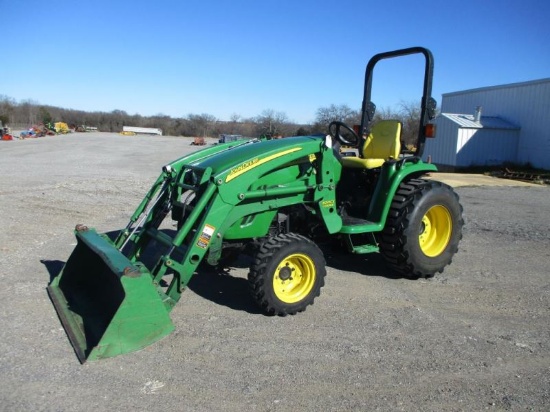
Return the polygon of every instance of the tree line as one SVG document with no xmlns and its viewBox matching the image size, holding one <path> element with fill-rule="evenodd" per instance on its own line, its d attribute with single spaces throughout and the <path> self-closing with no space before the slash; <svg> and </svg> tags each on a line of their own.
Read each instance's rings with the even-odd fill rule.
<svg viewBox="0 0 550 412">
<path fill-rule="evenodd" d="M 210 114 L 190 114 L 176 118 L 162 114 L 151 116 L 132 115 L 122 110 L 114 110 L 110 112 L 89 112 L 40 104 L 31 100 L 18 102 L 9 97 L 0 95 L 0 121 L 5 125 L 17 128 L 26 128 L 34 125 L 51 123 L 60 121 L 68 124 L 71 129 L 80 126 L 91 126 L 105 132 L 119 132 L 126 126 L 161 128 L 164 135 L 182 136 L 215 137 L 221 134 L 238 134 L 248 137 L 255 137 L 263 135 L 280 136 L 305 135 L 320 133 L 327 133 L 328 124 L 332 121 L 342 121 L 350 125 L 360 124 L 361 110 L 355 110 L 345 105 L 333 105 L 318 108 L 313 122 L 309 124 L 299 124 L 290 120 L 286 113 L 268 109 L 254 117 L 246 118 L 234 113 L 229 120 L 223 121 Z M 419 125 L 420 104 L 402 102 L 397 109 L 379 109 L 375 116 L 375 121 L 382 119 L 399 119 L 403 124 L 403 141 L 407 144 L 414 144 Z"/>
</svg>

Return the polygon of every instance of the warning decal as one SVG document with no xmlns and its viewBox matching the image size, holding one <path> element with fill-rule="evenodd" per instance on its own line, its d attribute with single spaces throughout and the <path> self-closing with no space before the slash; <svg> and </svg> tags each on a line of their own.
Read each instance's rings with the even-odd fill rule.
<svg viewBox="0 0 550 412">
<path fill-rule="evenodd" d="M 211 226 L 212 225 L 205 224 L 205 225 L 199 238 L 197 244 L 197 246 L 204 249 L 208 247 L 210 241 L 215 230 L 215 227 Z"/>
</svg>

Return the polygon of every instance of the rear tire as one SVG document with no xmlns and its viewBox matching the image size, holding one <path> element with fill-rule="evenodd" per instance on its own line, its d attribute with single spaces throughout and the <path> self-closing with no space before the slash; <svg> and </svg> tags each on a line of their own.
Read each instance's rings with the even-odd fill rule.
<svg viewBox="0 0 550 412">
<path fill-rule="evenodd" d="M 443 272 L 444 268 L 451 263 L 453 256 L 458 250 L 458 244 L 462 237 L 463 218 L 458 196 L 451 187 L 440 182 L 420 179 L 412 179 L 406 182 L 401 183 L 392 202 L 384 230 L 378 237 L 380 250 L 389 267 L 400 274 L 413 278 L 424 277 L 431 277 L 438 272 Z"/>
<path fill-rule="evenodd" d="M 271 237 L 261 245 L 256 255 L 248 277 L 252 297 L 267 314 L 283 316 L 292 315 L 305 310 L 307 306 L 313 304 L 314 298 L 320 295 L 320 290 L 324 285 L 324 279 L 326 275 L 325 261 L 322 253 L 315 243 L 303 236 L 289 233 Z"/>
</svg>

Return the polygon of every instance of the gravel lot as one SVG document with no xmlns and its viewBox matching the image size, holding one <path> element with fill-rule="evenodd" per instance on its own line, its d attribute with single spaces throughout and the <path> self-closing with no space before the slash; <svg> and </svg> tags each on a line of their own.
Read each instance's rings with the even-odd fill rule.
<svg viewBox="0 0 550 412">
<path fill-rule="evenodd" d="M 0 276 L 4 286 L 0 291 L 0 409 L 6 411 L 163 411 L 285 411 L 404 410 L 409 411 L 550 410 L 550 189 L 546 187 L 457 187 L 463 205 L 466 225 L 461 248 L 452 265 L 434 279 L 413 281 L 391 276 L 378 255 L 357 256 L 341 255 L 327 256 L 329 266 L 326 285 L 316 303 L 304 313 L 284 318 L 260 315 L 248 295 L 245 268 L 234 268 L 226 276 L 207 270 L 196 276 L 171 315 L 177 332 L 142 351 L 107 360 L 80 365 L 45 290 L 51 275 L 57 274 L 75 246 L 72 231 L 76 223 L 84 223 L 105 232 L 122 228 L 164 164 L 196 148 L 189 139 L 165 137 L 131 137 L 98 133 L 61 136 L 0 143 Z"/>
</svg>

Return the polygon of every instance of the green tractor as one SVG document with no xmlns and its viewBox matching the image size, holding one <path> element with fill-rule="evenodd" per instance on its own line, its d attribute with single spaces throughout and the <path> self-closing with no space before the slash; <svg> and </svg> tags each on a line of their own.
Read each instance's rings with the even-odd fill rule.
<svg viewBox="0 0 550 412">
<path fill-rule="evenodd" d="M 169 314 L 202 261 L 214 265 L 245 250 L 253 255 L 248 279 L 252 297 L 266 314 L 283 316 L 303 311 L 320 293 L 326 273 L 324 256 L 319 244 L 340 245 L 355 254 L 380 252 L 390 269 L 408 277 L 428 277 L 442 271 L 451 261 L 462 235 L 462 208 L 454 191 L 443 183 L 422 178 L 426 174 L 437 171 L 436 167 L 421 160 L 425 140 L 432 132 L 436 103 L 431 97 L 433 58 L 429 50 L 418 47 L 377 54 L 367 64 L 361 124 L 357 130 L 341 122 L 331 122 L 327 136 L 306 136 L 272 140 L 257 139 L 228 142 L 200 150 L 166 165 L 124 229 L 113 239 L 81 224 L 76 227 L 77 246 L 61 271 L 48 286 L 48 292 L 80 361 L 111 357 L 140 349 L 168 335 L 174 329 Z M 387 119 L 373 125 L 375 106 L 370 100 L 373 69 L 379 60 L 418 53 L 426 59 L 420 127 L 415 153 L 404 151 L 400 141 L 401 123 Z M 355 147 L 359 156 L 341 156 L 339 145 Z M 162 229 L 164 220 L 177 222 L 177 230 Z"/>
</svg>

